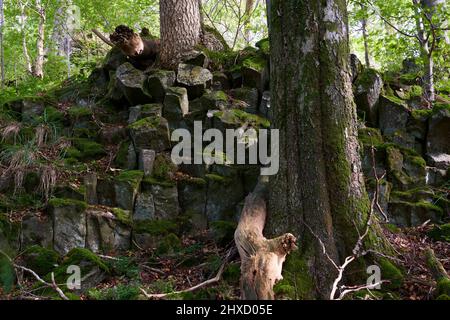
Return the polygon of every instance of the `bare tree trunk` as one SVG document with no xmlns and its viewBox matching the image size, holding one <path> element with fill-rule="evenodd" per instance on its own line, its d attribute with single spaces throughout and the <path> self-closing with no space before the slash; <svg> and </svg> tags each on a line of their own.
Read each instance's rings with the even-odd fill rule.
<svg viewBox="0 0 450 320">
<path fill-rule="evenodd" d="M 266 239 L 263 234 L 266 218 L 265 185 L 261 180 L 256 187 L 254 192 L 247 196 L 245 203 L 235 235 L 235 240 L 241 259 L 241 298 L 244 300 L 274 300 L 274 295 L 273 288 L 276 282 L 282 279 L 282 268 L 286 255 L 297 248 L 295 243 L 297 239 L 291 234 L 287 233 L 282 236 L 272 239 Z"/>
<path fill-rule="evenodd" d="M 245 20 L 246 18 L 244 27 L 245 33 L 244 31 L 245 37 L 245 41 L 246 39 L 247 45 L 250 41 L 251 28 L 251 17 L 253 9 L 255 2 L 255 0 L 246 0 L 245 18 Z"/>
<path fill-rule="evenodd" d="M 176 68 L 183 54 L 188 51 L 192 50 L 194 46 L 200 42 L 201 26 L 199 4 L 198 0 L 165 0 L 160 2 L 161 47 L 160 60 L 162 66 L 173 69 Z"/>
<path fill-rule="evenodd" d="M 434 2 L 429 2 L 417 0 L 413 0 L 414 5 L 415 5 L 416 23 L 418 38 L 423 66 L 424 75 L 423 76 L 423 84 L 422 84 L 425 97 L 428 101 L 433 102 L 435 99 L 434 72 L 434 68 L 433 53 L 431 50 L 429 42 L 430 36 L 429 38 L 426 34 L 424 23 L 424 18 L 421 14 L 426 14 L 430 16 L 430 20 L 432 15 L 431 10 Z M 423 13 L 424 10 L 430 10 L 430 12 Z"/>
<path fill-rule="evenodd" d="M 5 72 L 4 53 L 4 31 L 3 33 L 4 25 L 4 11 L 3 0 L 0 0 L 0 52 L 1 82 L 1 86 L 2 90 L 4 88 L 5 80 Z"/>
<path fill-rule="evenodd" d="M 41 0 L 35 0 L 36 11 L 38 12 L 39 16 L 38 34 L 37 41 L 37 54 L 36 59 L 33 70 L 33 74 L 35 77 L 42 78 L 44 77 L 44 72 L 45 50 L 44 48 L 45 34 L 46 12 Z"/>
<path fill-rule="evenodd" d="M 365 54 L 365 64 L 367 68 L 370 68 L 370 56 L 368 40 L 367 25 L 367 19 L 365 16 L 361 21 L 362 31 L 364 44 Z M 361 4 L 361 9 L 364 10 L 364 5 Z"/>
<path fill-rule="evenodd" d="M 20 21 L 20 25 L 22 36 L 22 47 L 26 65 L 26 69 L 29 74 L 33 74 L 33 69 L 31 59 L 28 50 L 26 32 L 25 28 L 26 24 L 26 18 L 27 20 L 25 9 L 27 4 L 22 1 L 19 2 L 21 13 Z"/>
<path fill-rule="evenodd" d="M 352 252 L 367 221 L 370 210 L 370 204 L 363 181 L 357 136 L 357 120 L 348 61 L 349 51 L 346 0 L 315 1 L 281 0 L 271 0 L 270 8 L 271 78 L 271 103 L 274 114 L 273 127 L 280 129 L 280 169 L 277 175 L 271 178 L 267 230 L 271 235 L 292 232 L 299 240 L 300 253 L 289 256 L 285 267 L 291 278 L 291 285 L 303 288 L 296 291 L 296 298 L 329 298 L 337 273 L 330 260 L 339 266 Z M 360 280 L 365 274 L 364 268 L 349 271 L 354 276 L 348 280 Z M 385 238 L 380 234 L 375 234 L 372 245 Z M 323 253 L 323 248 L 317 238 L 321 240 L 327 251 L 328 257 Z"/>
</svg>

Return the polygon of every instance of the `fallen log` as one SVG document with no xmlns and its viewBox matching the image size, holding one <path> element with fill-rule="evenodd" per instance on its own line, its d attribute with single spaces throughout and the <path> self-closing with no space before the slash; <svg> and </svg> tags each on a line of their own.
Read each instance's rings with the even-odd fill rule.
<svg viewBox="0 0 450 320">
<path fill-rule="evenodd" d="M 296 243 L 296 239 L 292 234 L 288 233 L 273 239 L 268 239 L 264 237 L 263 232 L 267 215 L 265 197 L 266 188 L 265 182 L 260 181 L 254 191 L 247 196 L 237 229 L 234 236 L 236 245 L 241 259 L 241 278 L 240 282 L 241 290 L 241 299 L 246 300 L 274 300 L 274 295 L 273 288 L 277 281 L 282 280 L 282 269 L 286 256 L 292 251 L 297 249 Z"/>
</svg>

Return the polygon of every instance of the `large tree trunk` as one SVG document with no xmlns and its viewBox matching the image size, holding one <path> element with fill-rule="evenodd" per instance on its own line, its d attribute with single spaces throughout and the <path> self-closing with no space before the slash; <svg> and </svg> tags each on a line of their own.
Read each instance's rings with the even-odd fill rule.
<svg viewBox="0 0 450 320">
<path fill-rule="evenodd" d="M 37 12 L 39 16 L 38 32 L 37 41 L 37 54 L 36 59 L 33 70 L 33 74 L 35 77 L 42 78 L 44 77 L 45 47 L 44 49 L 45 34 L 46 12 L 41 0 L 36 0 L 35 4 Z"/>
<path fill-rule="evenodd" d="M 321 239 L 329 257 L 339 265 L 351 254 L 359 237 L 357 227 L 362 234 L 370 209 L 370 205 L 365 189 L 361 168 L 357 135 L 357 120 L 348 63 L 349 50 L 346 5 L 346 0 L 309 1 L 289 0 L 271 0 L 270 9 L 271 75 L 271 103 L 274 114 L 274 127 L 280 129 L 280 169 L 278 174 L 272 178 L 267 230 L 272 234 L 279 234 L 289 231 L 299 238 L 299 253 L 291 256 L 289 274 L 296 287 L 303 287 L 297 291 L 297 298 L 328 298 L 338 272 L 323 253 L 322 247 L 316 237 Z M 360 275 L 366 271 L 360 268 Z"/>
<path fill-rule="evenodd" d="M 176 68 L 183 54 L 188 51 L 192 50 L 194 46 L 200 42 L 201 28 L 201 20 L 198 0 L 165 0 L 160 2 L 160 20 L 161 44 L 160 59 L 161 65 L 167 68 Z"/>
<path fill-rule="evenodd" d="M 4 11 L 3 0 L 0 0 L 0 55 L 1 81 L 1 86 L 2 90 L 4 88 L 5 78 L 5 73 L 4 52 L 4 46 L 3 42 L 4 42 L 3 38 L 4 38 L 3 32 L 4 24 Z"/>
</svg>

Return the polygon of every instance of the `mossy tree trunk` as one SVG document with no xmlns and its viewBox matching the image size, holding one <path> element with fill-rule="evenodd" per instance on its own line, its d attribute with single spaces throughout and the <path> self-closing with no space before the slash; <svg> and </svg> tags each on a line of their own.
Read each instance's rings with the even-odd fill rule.
<svg viewBox="0 0 450 320">
<path fill-rule="evenodd" d="M 288 259 L 285 266 L 285 275 L 289 275 L 288 281 L 294 281 L 298 298 L 329 298 L 333 283 L 337 275 L 337 271 L 323 253 L 316 236 L 322 240 L 330 257 L 339 265 L 352 251 L 358 238 L 357 228 L 363 234 L 370 207 L 362 176 L 357 135 L 357 121 L 348 62 L 349 51 L 346 0 L 303 1 L 299 0 L 270 0 L 271 81 L 272 105 L 274 112 L 274 127 L 280 129 L 280 172 L 271 179 L 267 232 L 274 235 L 292 231 L 298 239 L 299 252 Z M 365 269 L 360 267 L 360 272 L 365 273 Z M 372 232 L 368 238 L 374 239 Z"/>
<path fill-rule="evenodd" d="M 200 42 L 201 30 L 201 16 L 198 0 L 165 0 L 160 2 L 160 22 L 161 44 L 160 58 L 162 66 L 172 69 L 176 68 L 184 52 L 192 50 L 194 46 Z"/>
</svg>

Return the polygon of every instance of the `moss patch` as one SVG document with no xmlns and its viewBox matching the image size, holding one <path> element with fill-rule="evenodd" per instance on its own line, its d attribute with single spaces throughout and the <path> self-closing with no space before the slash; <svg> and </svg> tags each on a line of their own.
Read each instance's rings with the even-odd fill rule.
<svg viewBox="0 0 450 320">
<path fill-rule="evenodd" d="M 54 198 L 49 201 L 48 205 L 55 208 L 66 207 L 75 207 L 78 211 L 82 211 L 86 210 L 88 206 L 85 202 L 77 200 L 72 199 Z"/>
<path fill-rule="evenodd" d="M 137 189 L 142 180 L 143 176 L 144 176 L 144 172 L 139 170 L 129 170 L 121 172 L 118 176 L 115 177 L 115 181 L 120 182 L 127 183 L 131 185 L 133 187 Z"/>
<path fill-rule="evenodd" d="M 134 223 L 134 232 L 141 234 L 148 234 L 158 236 L 162 236 L 167 235 L 170 233 L 177 233 L 178 228 L 176 222 L 169 220 L 154 220 L 150 221 L 143 221 Z"/>
<path fill-rule="evenodd" d="M 402 285 L 404 280 L 404 276 L 402 272 L 402 271 L 386 258 L 380 258 L 379 263 L 379 264 L 381 271 L 381 277 L 383 280 L 387 280 L 391 282 L 383 285 L 384 286 L 391 290 L 400 288 Z"/>
<path fill-rule="evenodd" d="M 443 241 L 450 242 L 450 223 L 446 224 L 444 224 L 439 226 L 435 226 L 432 230 L 428 232 L 428 236 L 434 240 L 437 241 Z"/>
<path fill-rule="evenodd" d="M 119 208 L 114 208 L 113 207 L 112 212 L 118 221 L 126 225 L 132 225 L 132 221 L 131 214 L 130 212 Z"/>
<path fill-rule="evenodd" d="M 53 250 L 48 249 L 38 246 L 31 246 L 25 250 L 23 256 L 26 266 L 36 272 L 41 276 L 45 275 L 53 270 L 57 265 L 59 261 L 59 255 Z"/>
</svg>

